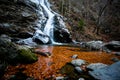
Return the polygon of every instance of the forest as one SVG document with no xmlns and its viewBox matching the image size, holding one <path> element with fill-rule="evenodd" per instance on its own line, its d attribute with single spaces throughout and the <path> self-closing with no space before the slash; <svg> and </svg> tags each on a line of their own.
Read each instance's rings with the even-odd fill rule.
<svg viewBox="0 0 120 80">
<path fill-rule="evenodd" d="M 0 0 L 0 58 L 0 80 L 120 80 L 120 40 L 120 0 Z"/>
</svg>

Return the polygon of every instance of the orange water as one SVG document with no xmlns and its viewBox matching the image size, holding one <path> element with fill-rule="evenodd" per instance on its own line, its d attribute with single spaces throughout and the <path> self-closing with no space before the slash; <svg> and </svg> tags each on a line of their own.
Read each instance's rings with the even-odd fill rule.
<svg viewBox="0 0 120 80">
<path fill-rule="evenodd" d="M 111 54 L 106 54 L 108 53 L 98 51 L 94 52 L 93 51 L 91 52 L 83 51 L 79 48 L 72 47 L 58 46 L 42 46 L 38 48 L 37 47 L 36 51 L 48 52 L 48 51 L 52 53 L 50 57 L 47 57 L 37 54 L 38 56 L 38 61 L 32 64 L 23 64 L 16 66 L 9 66 L 5 75 L 6 79 L 7 78 L 11 75 L 18 71 L 18 69 L 22 68 L 26 69 L 23 72 L 27 74 L 29 76 L 33 77 L 37 80 L 45 80 L 43 79 L 48 78 L 52 76 L 52 77 L 61 76 L 61 74 L 59 72 L 60 68 L 66 64 L 66 63 L 72 61 L 70 60 L 74 60 L 71 57 L 72 55 L 77 54 L 79 59 L 81 59 L 85 60 L 89 63 L 97 63 L 99 62 L 107 64 L 111 64 L 114 63 L 110 60 L 112 57 L 116 57 L 115 55 Z"/>
</svg>

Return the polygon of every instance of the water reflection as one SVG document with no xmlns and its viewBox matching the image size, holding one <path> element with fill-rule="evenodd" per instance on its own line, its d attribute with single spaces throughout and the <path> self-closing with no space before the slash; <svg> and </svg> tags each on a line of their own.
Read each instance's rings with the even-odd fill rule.
<svg viewBox="0 0 120 80">
<path fill-rule="evenodd" d="M 41 64 L 41 63 L 45 65 L 43 65 L 44 67 L 44 71 L 43 69 L 42 74 L 46 74 L 51 71 L 52 71 L 51 65 L 53 61 L 52 57 L 53 53 L 52 55 L 53 51 L 53 46 L 43 45 L 39 47 L 39 51 L 43 52 L 46 53 L 44 52 L 49 52 L 51 55 L 49 57 L 43 58 L 40 57 L 40 66 L 42 69 Z M 42 63 L 41 61 L 42 59 Z"/>
<path fill-rule="evenodd" d="M 53 49 L 53 46 L 43 45 L 39 47 L 39 50 L 42 52 L 48 52 L 52 53 Z M 52 54 L 51 53 L 51 55 L 52 55 Z"/>
</svg>

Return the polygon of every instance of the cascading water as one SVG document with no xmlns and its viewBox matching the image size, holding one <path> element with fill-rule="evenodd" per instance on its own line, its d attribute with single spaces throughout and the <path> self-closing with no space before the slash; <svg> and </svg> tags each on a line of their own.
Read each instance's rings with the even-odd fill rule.
<svg viewBox="0 0 120 80">
<path fill-rule="evenodd" d="M 50 5 L 48 1 L 49 0 L 28 0 L 27 4 L 28 4 L 32 6 L 31 4 L 33 4 L 37 6 L 37 8 L 35 8 L 36 12 L 37 12 L 39 17 L 37 18 L 39 19 L 36 24 L 37 27 L 35 27 L 35 31 L 36 30 L 32 38 L 24 39 L 25 40 L 20 40 L 19 43 L 28 44 L 26 45 L 33 44 L 35 42 L 41 43 L 45 44 L 50 43 L 54 44 L 58 42 L 64 42 L 68 42 L 67 40 L 70 39 L 69 36 L 70 35 L 68 30 L 64 27 L 66 27 L 64 24 L 64 22 L 61 15 L 58 14 L 51 10 Z M 55 39 L 54 36 L 55 32 L 54 34 L 55 31 L 53 30 L 56 30 L 57 36 L 56 34 L 56 38 L 58 35 L 58 37 L 56 41 L 53 39 Z M 67 32 L 67 36 L 65 35 L 64 37 L 64 33 L 66 34 Z M 61 39 L 63 40 L 59 41 L 59 39 Z M 67 39 L 64 41 L 63 39 Z M 59 33 L 60 33 L 62 34 L 57 34 Z M 69 38 L 66 38 L 67 37 Z"/>
<path fill-rule="evenodd" d="M 51 12 L 50 7 L 47 0 L 41 0 L 40 3 L 43 8 L 47 14 L 48 16 L 48 20 L 47 21 L 43 32 L 47 34 L 50 38 L 52 42 L 54 42 L 53 37 L 53 32 L 54 24 L 53 20 L 54 22 L 54 17 L 55 15 Z"/>
</svg>

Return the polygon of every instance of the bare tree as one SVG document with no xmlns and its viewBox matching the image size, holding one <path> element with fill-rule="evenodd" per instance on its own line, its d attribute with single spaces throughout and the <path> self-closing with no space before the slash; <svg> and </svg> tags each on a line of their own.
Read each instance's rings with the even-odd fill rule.
<svg viewBox="0 0 120 80">
<path fill-rule="evenodd" d="M 107 1 L 103 8 L 101 8 L 98 14 L 98 18 L 96 22 L 96 26 L 93 31 L 94 32 L 97 34 L 99 34 L 100 29 L 101 25 L 101 21 L 100 20 L 104 12 L 108 5 L 112 3 L 113 0 L 107 0 Z"/>
</svg>

